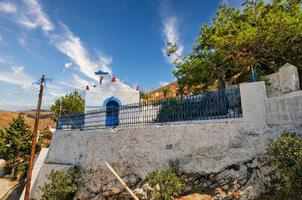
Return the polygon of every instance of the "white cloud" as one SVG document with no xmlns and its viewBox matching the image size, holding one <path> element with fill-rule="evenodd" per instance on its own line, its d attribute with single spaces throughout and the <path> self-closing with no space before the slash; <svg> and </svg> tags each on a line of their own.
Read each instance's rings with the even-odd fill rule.
<svg viewBox="0 0 302 200">
<path fill-rule="evenodd" d="M 67 80 L 60 80 L 57 82 L 58 86 L 62 86 L 74 89 L 83 90 L 85 90 L 86 86 L 86 85 L 90 85 L 91 86 L 95 84 L 95 82 L 93 81 L 89 81 L 82 78 L 78 75 L 74 74 L 73 73 L 72 78 L 71 78 Z"/>
<path fill-rule="evenodd" d="M 78 75 L 74 74 L 73 75 L 73 83 L 74 85 L 83 89 L 85 89 L 87 85 L 91 85 L 91 82 L 90 82 L 79 77 Z"/>
<path fill-rule="evenodd" d="M 15 13 L 17 12 L 17 8 L 16 5 L 10 2 L 0 2 L 0 12 L 7 13 Z"/>
<path fill-rule="evenodd" d="M 177 17 L 173 16 L 171 17 L 165 18 L 163 21 L 163 29 L 162 31 L 165 43 L 170 42 L 174 44 L 177 44 L 178 48 L 177 52 L 176 50 L 176 55 L 173 55 L 169 57 L 169 61 L 172 63 L 176 60 L 177 56 L 181 56 L 183 52 L 183 46 L 180 40 L 180 34 L 178 28 L 179 23 Z M 162 50 L 163 53 L 166 58 L 166 45 Z"/>
<path fill-rule="evenodd" d="M 2 42 L 3 38 L 1 34 L 0 35 L 0 44 Z"/>
<path fill-rule="evenodd" d="M 113 74 L 109 65 L 112 61 L 112 58 L 99 53 L 98 52 L 92 55 L 85 46 L 79 37 L 72 32 L 70 30 L 67 26 L 60 22 L 55 25 L 43 10 L 38 0 L 23 0 L 23 3 L 15 5 L 18 12 L 10 14 L 10 19 L 16 23 L 22 26 L 30 29 L 39 28 L 43 31 L 44 35 L 55 48 L 63 54 L 67 56 L 70 61 L 64 64 L 64 69 L 68 68 L 72 65 L 86 77 L 73 74 L 64 74 L 64 78 L 59 76 L 55 77 L 55 81 L 48 84 L 48 94 L 56 97 L 62 94 L 70 92 L 70 88 L 84 90 L 86 85 L 93 85 L 99 79 L 95 75 L 95 71 L 102 70 Z M 33 78 L 24 72 L 24 68 L 12 68 L 9 70 L 0 70 L 0 81 L 5 81 L 5 82 L 18 85 L 23 86 L 21 89 L 34 81 Z M 26 47 L 27 37 L 20 37 L 18 41 L 24 47 Z M 70 76 L 70 79 L 66 78 Z"/>
<path fill-rule="evenodd" d="M 0 3 L 0 12 L 7 13 L 5 14 L 10 14 L 9 19 L 27 28 L 31 29 L 40 27 L 44 32 L 52 31 L 54 28 L 54 26 L 47 16 L 43 11 L 41 6 L 38 2 L 38 0 L 22 0 L 24 1 L 17 4 L 6 2 L 4 2 Z"/>
<path fill-rule="evenodd" d="M 30 84 L 35 81 L 34 80 L 34 79 L 24 71 L 24 67 L 22 66 L 14 66 L 7 70 L 1 69 L 0 72 L 0 81 L 1 81 L 16 85 L 23 86 Z"/>
<path fill-rule="evenodd" d="M 66 68 L 66 69 L 72 66 L 72 62 L 67 62 L 64 64 L 64 68 Z"/>
<path fill-rule="evenodd" d="M 35 104 L 30 103 L 18 102 L 7 101 L 5 100 L 0 100 L 0 105 L 1 107 L 12 106 L 18 106 L 27 107 L 31 107 Z"/>
<path fill-rule="evenodd" d="M 79 37 L 75 36 L 69 29 L 66 25 L 62 24 L 61 25 L 62 29 L 63 27 L 63 32 L 60 34 L 47 34 L 50 39 L 52 44 L 62 53 L 69 57 L 70 60 L 78 66 L 80 71 L 86 76 L 94 80 L 98 80 L 97 76 L 95 76 L 95 72 L 101 69 L 102 70 L 107 72 L 112 73 L 110 68 L 107 65 L 111 63 L 111 59 L 110 57 L 100 56 L 99 61 L 96 61 L 91 58 Z"/>
<path fill-rule="evenodd" d="M 41 6 L 37 0 L 24 0 L 23 4 L 18 5 L 20 8 L 11 19 L 17 23 L 28 28 L 40 28 L 44 31 L 45 35 L 50 41 L 58 50 L 69 58 L 72 63 L 78 66 L 79 71 L 83 73 L 85 76 L 95 80 L 99 79 L 94 75 L 95 71 L 102 70 L 107 72 L 112 73 L 111 69 L 108 65 L 112 62 L 112 58 L 101 54 L 97 57 L 95 59 L 91 57 L 80 38 L 70 31 L 68 27 L 61 22 L 57 28 L 50 20 L 48 16 L 43 10 Z M 26 46 L 26 41 L 24 37 L 20 37 L 19 42 L 22 46 Z M 65 64 L 65 68 L 68 68 L 70 64 Z M 57 30 L 60 29 L 61 31 Z"/>
<path fill-rule="evenodd" d="M 49 20 L 47 15 L 43 12 L 42 8 L 38 2 L 37 0 L 24 0 L 25 6 L 26 4 L 26 9 L 24 15 L 22 16 L 18 19 L 19 23 L 27 27 L 31 28 L 40 27 L 45 31 L 50 31 L 54 29 L 54 26 L 50 20 Z"/>
<path fill-rule="evenodd" d="M 159 85 L 163 87 L 164 86 L 168 85 L 169 83 L 170 82 L 163 81 L 159 81 Z"/>
<path fill-rule="evenodd" d="M 38 0 L 24 0 L 18 4 L 14 4 L 9 2 L 4 2 L 0 3 L 0 12 L 10 14 L 9 19 L 27 28 L 31 29 L 40 27 L 45 33 L 54 29 L 54 27 L 53 23 L 49 20 L 48 16 L 44 13 L 41 6 L 38 2 Z"/>
<path fill-rule="evenodd" d="M 25 38 L 26 37 L 19 37 L 18 39 L 18 43 L 22 46 L 24 46 L 22 47 L 26 46 L 27 42 Z"/>
<path fill-rule="evenodd" d="M 54 97 L 59 97 L 64 96 L 64 93 L 50 92 L 49 93 L 50 95 Z"/>
</svg>

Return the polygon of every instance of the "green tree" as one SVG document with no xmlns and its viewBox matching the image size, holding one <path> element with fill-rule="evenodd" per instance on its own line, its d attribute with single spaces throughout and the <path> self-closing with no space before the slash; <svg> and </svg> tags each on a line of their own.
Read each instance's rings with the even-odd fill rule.
<svg viewBox="0 0 302 200">
<path fill-rule="evenodd" d="M 27 162 L 29 158 L 30 154 L 33 135 L 31 131 L 29 126 L 25 123 L 24 116 L 19 113 L 19 116 L 11 121 L 9 128 L 5 128 L 0 131 L 0 158 L 6 160 L 8 168 L 11 172 L 11 177 L 14 178 L 16 177 L 17 173 L 25 173 L 27 168 Z"/>
<path fill-rule="evenodd" d="M 78 91 L 74 91 L 74 92 L 67 94 L 56 100 L 55 101 L 53 105 L 51 106 L 51 110 L 55 115 L 55 121 L 60 114 L 62 114 L 63 115 L 75 113 L 79 113 L 84 112 L 84 107 L 85 105 L 84 100 Z"/>
<path fill-rule="evenodd" d="M 246 0 L 243 4 L 241 10 L 223 5 L 220 6 L 210 25 L 202 25 L 201 32 L 190 54 L 184 57 L 183 61 L 176 63 L 176 69 L 174 73 L 180 84 L 192 89 L 200 90 L 201 86 L 207 86 L 218 80 L 223 81 L 235 81 L 230 78 L 236 76 L 236 81 L 238 82 L 250 80 L 251 67 L 256 68 L 259 77 L 277 71 L 279 67 L 288 62 L 297 66 L 300 72 L 302 72 L 302 19 L 301 0 L 274 0 L 270 3 L 266 3 L 262 0 Z M 167 55 L 171 55 L 176 48 L 171 46 Z"/>
<path fill-rule="evenodd" d="M 164 87 L 162 91 L 163 91 L 164 100 L 165 99 L 166 99 L 168 95 L 171 91 L 169 88 L 165 87 L 165 89 Z"/>
</svg>

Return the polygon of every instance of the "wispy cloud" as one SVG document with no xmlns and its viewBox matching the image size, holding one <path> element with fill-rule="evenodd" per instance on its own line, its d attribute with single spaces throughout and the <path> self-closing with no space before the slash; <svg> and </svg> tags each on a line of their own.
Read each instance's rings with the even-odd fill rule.
<svg viewBox="0 0 302 200">
<path fill-rule="evenodd" d="M 0 3 L 0 12 L 10 14 L 9 19 L 14 21 L 19 24 L 27 28 L 31 29 L 36 28 L 40 28 L 44 31 L 50 31 L 54 29 L 54 26 L 47 16 L 43 11 L 41 6 L 38 2 L 37 0 L 23 0 L 23 2 L 18 3 L 20 4 L 15 4 L 11 2 L 4 2 Z"/>
<path fill-rule="evenodd" d="M 7 1 L 8 2 L 0 2 L 0 12 L 9 13 L 16 13 L 17 11 L 16 5 L 12 3 Z"/>
<path fill-rule="evenodd" d="M 26 73 L 23 66 L 13 66 L 9 69 L 1 69 L 0 72 L 0 81 L 1 81 L 12 84 L 22 86 L 30 84 L 35 81 L 34 80 L 30 75 Z"/>
<path fill-rule="evenodd" d="M 95 71 L 102 70 L 107 72 L 112 73 L 112 71 L 109 65 L 112 61 L 112 58 L 99 53 L 95 56 L 91 54 L 85 46 L 81 39 L 70 30 L 68 26 L 61 22 L 57 23 L 52 22 L 51 20 L 43 10 L 41 5 L 38 0 L 23 0 L 23 3 L 17 4 L 10 3 L 10 6 L 15 8 L 16 12 L 10 12 L 10 20 L 27 28 L 32 29 L 39 28 L 43 31 L 44 35 L 55 48 L 63 54 L 68 57 L 70 61 L 64 64 L 64 69 L 74 65 L 85 77 L 95 81 L 98 79 L 95 75 Z M 78 87 L 81 78 L 83 83 L 86 81 L 80 76 L 76 75 L 72 77 Z M 26 38 L 20 36 L 19 40 L 20 46 L 26 47 Z M 3 14 L 5 12 L 2 10 Z"/>
<path fill-rule="evenodd" d="M 37 0 L 24 0 L 26 7 L 24 15 L 22 16 L 18 19 L 19 23 L 30 28 L 40 27 L 45 31 L 50 31 L 54 29 L 54 25 L 52 23 L 49 19 L 47 15 L 43 12 L 41 5 L 39 4 Z"/>
<path fill-rule="evenodd" d="M 71 32 L 67 26 L 61 23 L 60 25 L 62 29 L 61 33 L 48 34 L 48 37 L 53 45 L 62 53 L 66 55 L 70 60 L 78 66 L 80 71 L 86 76 L 94 80 L 98 80 L 94 73 L 99 69 L 112 73 L 110 67 L 109 69 L 108 64 L 110 64 L 111 58 L 108 58 L 103 56 L 98 58 L 98 60 L 93 60 L 89 55 L 87 51 L 79 37 L 78 37 Z"/>
<path fill-rule="evenodd" d="M 181 56 L 183 52 L 183 46 L 180 40 L 179 23 L 178 18 L 175 16 L 170 16 L 172 17 L 168 17 L 163 20 L 163 28 L 162 32 L 165 44 L 166 44 L 169 42 L 174 43 L 172 44 L 177 44 L 178 48 L 179 49 L 175 52 L 176 54 L 169 57 L 168 59 L 172 64 L 177 58 L 177 56 Z M 166 58 L 166 50 L 167 46 L 165 46 L 162 50 L 163 53 Z"/>
<path fill-rule="evenodd" d="M 33 105 L 32 103 L 28 103 L 18 102 L 15 101 L 15 102 L 3 100 L 0 100 L 0 106 L 5 106 L 3 107 L 10 106 L 17 106 L 28 107 L 32 107 Z"/>
<path fill-rule="evenodd" d="M 169 83 L 170 82 L 163 81 L 159 81 L 159 85 L 163 87 L 164 86 L 168 85 Z"/>
<path fill-rule="evenodd" d="M 72 66 L 72 62 L 66 62 L 64 65 L 65 70 L 66 69 L 71 67 Z"/>
</svg>

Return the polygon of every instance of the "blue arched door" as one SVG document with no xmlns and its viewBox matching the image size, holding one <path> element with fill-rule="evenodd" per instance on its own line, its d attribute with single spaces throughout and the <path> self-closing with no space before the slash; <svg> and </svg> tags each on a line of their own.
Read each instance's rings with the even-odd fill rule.
<svg viewBox="0 0 302 200">
<path fill-rule="evenodd" d="M 114 100 L 109 100 L 106 104 L 106 127 L 114 127 L 118 126 L 119 122 L 119 103 Z"/>
</svg>

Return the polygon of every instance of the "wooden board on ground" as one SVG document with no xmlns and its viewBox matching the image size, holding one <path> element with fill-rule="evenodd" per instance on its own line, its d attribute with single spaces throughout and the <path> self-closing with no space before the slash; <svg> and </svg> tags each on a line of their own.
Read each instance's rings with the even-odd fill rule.
<svg viewBox="0 0 302 200">
<path fill-rule="evenodd" d="M 196 194 L 192 194 L 185 196 L 180 197 L 175 200 L 212 200 L 211 196 L 207 195 L 203 195 L 195 193 Z"/>
</svg>

